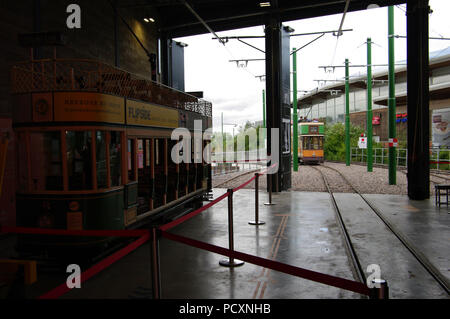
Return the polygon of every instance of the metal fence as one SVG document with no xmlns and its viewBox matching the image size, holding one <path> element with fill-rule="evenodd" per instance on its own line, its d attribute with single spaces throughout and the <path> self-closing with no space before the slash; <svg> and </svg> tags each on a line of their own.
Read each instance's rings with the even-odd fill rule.
<svg viewBox="0 0 450 319">
<path fill-rule="evenodd" d="M 430 168 L 440 170 L 450 170 L 450 148 L 430 148 Z M 373 148 L 373 164 L 388 164 L 389 160 L 389 148 Z M 356 162 L 367 162 L 367 149 L 351 148 L 351 161 Z M 397 148 L 397 165 L 403 167 L 407 167 L 407 156 L 408 154 L 407 149 Z"/>
</svg>

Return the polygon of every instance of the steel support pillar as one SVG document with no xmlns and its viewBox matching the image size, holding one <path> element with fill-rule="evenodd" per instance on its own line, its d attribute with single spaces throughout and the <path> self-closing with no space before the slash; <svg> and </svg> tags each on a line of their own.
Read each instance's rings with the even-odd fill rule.
<svg viewBox="0 0 450 319">
<path fill-rule="evenodd" d="M 411 200 L 423 200 L 429 198 L 430 194 L 429 145 L 430 147 L 429 128 L 429 72 L 428 19 L 429 11 L 428 0 L 407 0 L 407 7 L 407 98 L 408 125 L 407 131 L 408 141 L 408 195 Z"/>
<path fill-rule="evenodd" d="M 266 69 L 266 114 L 267 136 L 267 151 L 271 152 L 272 143 L 278 142 L 279 154 L 278 158 L 279 168 L 277 174 L 268 174 L 267 178 L 272 180 L 270 184 L 268 180 L 267 185 L 272 185 L 272 192 L 279 192 L 291 188 L 291 149 L 290 145 L 291 125 L 290 88 L 290 41 L 289 32 L 292 30 L 283 26 L 278 18 L 272 16 L 267 21 L 265 27 Z M 271 135 L 271 128 L 279 129 L 279 137 L 278 141 L 273 141 Z"/>
</svg>

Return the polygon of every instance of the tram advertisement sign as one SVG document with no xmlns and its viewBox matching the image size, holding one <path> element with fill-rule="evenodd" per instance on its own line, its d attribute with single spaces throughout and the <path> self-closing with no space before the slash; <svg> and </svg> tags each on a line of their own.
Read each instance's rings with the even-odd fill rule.
<svg viewBox="0 0 450 319">
<path fill-rule="evenodd" d="M 99 93 L 81 92 L 54 92 L 54 117 L 55 121 L 71 121 L 106 122 L 110 123 L 125 124 L 124 103 L 124 98 Z"/>
<path fill-rule="evenodd" d="M 131 100 L 127 100 L 126 110 L 127 118 L 127 124 L 130 125 L 156 126 L 160 127 L 164 127 L 177 128 L 179 123 L 178 120 L 179 115 L 178 110 L 155 105 L 149 103 L 139 102 Z"/>
</svg>

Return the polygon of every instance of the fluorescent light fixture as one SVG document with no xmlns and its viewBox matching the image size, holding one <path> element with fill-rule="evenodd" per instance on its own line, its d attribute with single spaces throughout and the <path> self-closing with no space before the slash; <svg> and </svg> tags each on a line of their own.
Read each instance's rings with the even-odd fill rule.
<svg viewBox="0 0 450 319">
<path fill-rule="evenodd" d="M 381 7 L 377 4 L 369 4 L 367 7 L 368 11 L 370 9 L 374 9 L 379 8 Z"/>
<path fill-rule="evenodd" d="M 270 2 L 260 2 L 259 5 L 261 7 L 270 7 L 271 6 Z"/>
<path fill-rule="evenodd" d="M 155 22 L 155 19 L 150 17 L 146 18 L 148 17 L 144 18 L 143 20 L 147 23 L 153 22 L 151 23 Z"/>
<path fill-rule="evenodd" d="M 151 21 L 147 18 L 142 19 L 147 23 L 148 23 Z"/>
</svg>

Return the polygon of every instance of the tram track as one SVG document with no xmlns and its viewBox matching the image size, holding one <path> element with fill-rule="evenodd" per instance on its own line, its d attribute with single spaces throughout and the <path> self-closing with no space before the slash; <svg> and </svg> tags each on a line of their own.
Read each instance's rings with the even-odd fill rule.
<svg viewBox="0 0 450 319">
<path fill-rule="evenodd" d="M 450 283 L 432 263 L 428 259 L 420 250 L 411 243 L 404 234 L 387 219 L 381 213 L 364 195 L 360 193 L 358 189 L 338 170 L 329 166 L 323 165 L 324 168 L 337 172 L 344 181 L 352 188 L 354 193 L 358 194 L 369 207 L 404 246 L 448 294 L 450 294 Z M 354 248 L 342 217 L 342 215 L 336 202 L 333 192 L 328 184 L 327 179 L 323 170 L 316 167 L 312 167 L 320 173 L 328 191 L 335 211 L 338 224 L 343 235 L 349 257 L 351 259 L 353 268 L 357 275 L 357 279 L 365 283 L 365 274 L 362 268 Z"/>
<path fill-rule="evenodd" d="M 253 169 L 253 170 L 242 172 L 242 174 L 237 175 L 230 178 L 224 181 L 219 184 L 215 185 L 214 188 L 221 188 L 221 186 L 222 186 L 237 179 L 241 177 L 249 174 L 253 174 L 261 170 L 259 169 Z"/>
<path fill-rule="evenodd" d="M 322 178 L 324 184 L 329 194 L 335 213 L 336 220 L 344 240 L 345 247 L 346 251 L 351 263 L 352 269 L 355 279 L 364 284 L 366 283 L 366 278 L 365 273 L 358 258 L 356 251 L 353 245 L 349 234 L 346 227 L 341 213 L 338 206 L 334 195 L 330 185 L 323 172 L 317 167 L 312 166 L 310 167 L 319 172 Z"/>
</svg>

